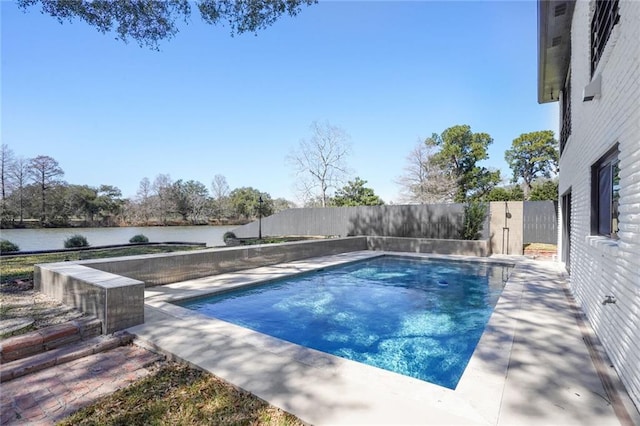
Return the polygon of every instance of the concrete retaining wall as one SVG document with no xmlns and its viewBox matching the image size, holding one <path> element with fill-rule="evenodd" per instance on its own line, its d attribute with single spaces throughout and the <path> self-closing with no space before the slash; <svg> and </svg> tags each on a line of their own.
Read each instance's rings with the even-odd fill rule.
<svg viewBox="0 0 640 426">
<path fill-rule="evenodd" d="M 99 270 L 143 281 L 147 287 L 200 278 L 212 275 L 286 262 L 353 251 L 367 250 L 366 237 L 355 237 L 353 238 L 342 238 L 274 244 L 210 249 L 198 251 L 146 255 L 84 261 L 82 264 Z"/>
<path fill-rule="evenodd" d="M 465 240 L 447 240 L 416 238 L 384 237 L 367 237 L 367 245 L 369 250 L 375 250 L 420 253 L 449 254 L 485 257 L 489 255 L 489 244 L 488 240 L 479 240 L 475 241 Z"/>
<path fill-rule="evenodd" d="M 102 321 L 102 331 L 104 335 L 144 322 L 144 282 L 122 276 L 100 271 L 83 265 L 78 262 L 64 262 L 34 265 L 34 285 L 35 289 L 51 297 L 96 317 Z"/>
</svg>

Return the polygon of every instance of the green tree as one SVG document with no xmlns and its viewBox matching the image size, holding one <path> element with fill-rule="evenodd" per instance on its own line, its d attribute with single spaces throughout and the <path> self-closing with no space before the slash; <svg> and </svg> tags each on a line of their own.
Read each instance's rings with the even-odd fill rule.
<svg viewBox="0 0 640 426">
<path fill-rule="evenodd" d="M 273 200 L 273 213 L 277 213 L 288 209 L 294 208 L 296 207 L 294 203 L 284 198 L 277 198 Z"/>
<path fill-rule="evenodd" d="M 466 203 L 464 207 L 464 211 L 463 228 L 461 232 L 461 238 L 467 240 L 478 240 L 481 236 L 481 234 L 488 211 L 486 204 L 481 202 L 474 201 Z"/>
<path fill-rule="evenodd" d="M 495 187 L 488 193 L 483 197 L 482 201 L 488 202 L 493 201 L 524 201 L 524 195 L 521 187 L 516 185 L 511 187 Z"/>
<path fill-rule="evenodd" d="M 374 206 L 383 205 L 384 201 L 375 194 L 373 189 L 365 187 L 366 181 L 356 177 L 354 181 L 350 181 L 342 188 L 337 191 L 333 199 L 333 204 L 336 206 Z"/>
<path fill-rule="evenodd" d="M 249 219 L 258 215 L 260 206 L 259 198 L 262 198 L 262 216 L 268 216 L 273 214 L 273 202 L 270 195 L 266 193 L 263 193 L 252 187 L 242 187 L 232 190 L 229 196 L 231 207 L 234 212 L 236 217 L 241 218 Z"/>
<path fill-rule="evenodd" d="M 99 207 L 96 201 L 97 195 L 97 191 L 93 188 L 87 185 L 69 185 L 67 189 L 67 198 L 72 215 L 78 217 L 82 216 L 86 222 L 93 222 L 95 217 L 99 212 Z"/>
<path fill-rule="evenodd" d="M 428 142 L 437 145 L 441 150 L 435 155 L 435 160 L 449 171 L 455 177 L 457 189 L 454 198 L 454 202 L 465 202 L 480 199 L 500 182 L 500 172 L 479 166 L 478 162 L 488 158 L 487 148 L 494 141 L 487 133 L 473 133 L 469 125 L 457 125 L 447 129 L 440 135 L 434 134 Z"/>
<path fill-rule="evenodd" d="M 56 181 L 48 190 L 47 193 L 46 220 L 45 225 L 57 226 L 57 227 L 69 225 L 69 221 L 73 214 L 68 197 L 68 192 L 69 185 L 65 182 Z"/>
<path fill-rule="evenodd" d="M 208 191 L 205 185 L 200 182 L 192 180 L 187 181 L 179 180 L 172 184 L 171 195 L 172 199 L 176 208 L 176 212 L 179 213 L 184 221 L 190 220 L 195 221 L 201 218 L 207 203 L 208 195 Z"/>
<path fill-rule="evenodd" d="M 525 198 L 529 199 L 529 195 L 532 189 L 532 183 L 536 178 L 543 177 L 550 178 L 557 168 L 558 158 L 558 143 L 554 136 L 553 131 L 547 130 L 545 131 L 539 131 L 522 134 L 517 138 L 513 140 L 511 149 L 505 151 L 505 158 L 513 172 L 512 182 L 515 183 L 522 179 Z"/>
<path fill-rule="evenodd" d="M 124 201 L 122 198 L 122 194 L 120 189 L 111 185 L 101 185 L 96 191 L 96 206 L 97 204 L 99 214 L 104 224 L 109 225 L 113 225 L 114 218 L 118 216 L 122 212 Z"/>
<path fill-rule="evenodd" d="M 71 1 L 51 0 L 17 0 L 18 6 L 24 10 L 40 5 L 41 12 L 56 18 L 60 23 L 80 19 L 104 34 L 115 30 L 117 38 L 125 42 L 131 39 L 135 40 L 139 45 L 157 49 L 160 41 L 171 38 L 179 31 L 177 22 L 181 21 L 188 22 L 191 16 L 192 4 L 191 0 L 75 0 Z M 316 0 L 197 0 L 194 4 L 198 9 L 203 20 L 210 25 L 229 24 L 231 31 L 231 35 L 249 32 L 255 33 L 270 26 L 282 15 L 296 16 L 301 10 L 301 6 L 314 4 Z"/>
<path fill-rule="evenodd" d="M 537 181 L 533 183 L 531 192 L 528 200 L 535 201 L 539 201 L 546 200 L 557 201 L 559 197 L 558 190 L 558 180 L 545 180 L 541 181 Z"/>
</svg>

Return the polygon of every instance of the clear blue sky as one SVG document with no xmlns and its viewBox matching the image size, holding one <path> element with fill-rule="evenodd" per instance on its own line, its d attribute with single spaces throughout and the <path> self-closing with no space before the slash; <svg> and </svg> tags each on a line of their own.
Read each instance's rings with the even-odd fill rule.
<svg viewBox="0 0 640 426">
<path fill-rule="evenodd" d="M 141 178 L 167 173 L 172 179 L 197 180 L 209 187 L 214 174 L 224 174 L 231 188 L 247 186 L 295 201 L 292 171 L 284 159 L 302 138 L 310 138 L 309 123 L 326 120 L 350 134 L 353 151 L 348 161 L 356 176 L 363 178 L 386 202 L 398 200 L 396 181 L 417 141 L 457 124 L 469 124 L 475 132 L 488 132 L 494 139 L 486 165 L 501 169 L 504 178 L 511 177 L 503 153 L 521 133 L 557 128 L 557 104 L 537 105 L 537 13 L 535 1 L 489 2 L 323 2 L 303 9 L 296 18 L 285 17 L 260 33 L 229 37 L 229 28 L 205 25 L 196 13 L 173 39 L 162 42 L 160 52 L 114 40 L 115 34 L 104 35 L 80 21 L 62 24 L 34 9 L 24 14 L 14 3 L 1 1 L 2 47 L 2 140 L 19 156 L 49 155 L 58 161 L 69 184 L 117 185 L 126 197 L 135 196 Z"/>
</svg>

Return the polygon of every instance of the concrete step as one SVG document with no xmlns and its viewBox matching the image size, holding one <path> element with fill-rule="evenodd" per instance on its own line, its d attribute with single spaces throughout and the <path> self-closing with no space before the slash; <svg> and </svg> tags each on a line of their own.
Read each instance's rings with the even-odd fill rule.
<svg viewBox="0 0 640 426">
<path fill-rule="evenodd" d="M 5 382 L 28 374 L 94 354 L 113 349 L 117 347 L 131 343 L 134 336 L 124 331 L 115 333 L 111 335 L 101 335 L 85 340 L 73 342 L 57 348 L 15 360 L 0 364 L 0 382 Z"/>
<path fill-rule="evenodd" d="M 101 321 L 93 317 L 83 317 L 72 321 L 44 328 L 31 332 L 7 338 L 0 341 L 0 363 L 3 364 L 41 353 L 75 342 L 89 339 L 101 334 L 102 328 Z"/>
</svg>

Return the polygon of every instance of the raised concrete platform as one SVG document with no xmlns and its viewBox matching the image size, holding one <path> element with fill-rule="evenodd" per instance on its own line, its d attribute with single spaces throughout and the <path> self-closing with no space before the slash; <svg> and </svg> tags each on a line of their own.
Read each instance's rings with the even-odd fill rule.
<svg viewBox="0 0 640 426">
<path fill-rule="evenodd" d="M 76 308 L 83 312 L 96 317 L 101 321 L 103 334 L 108 334 L 144 322 L 143 300 L 145 283 L 131 278 L 106 272 L 88 267 L 79 262 L 62 262 L 34 265 L 34 285 L 35 289 L 65 304 Z"/>
<path fill-rule="evenodd" d="M 145 323 L 128 329 L 141 340 L 173 357 L 202 368 L 313 424 L 320 425 L 349 424 L 469 424 L 484 425 L 541 424 L 612 425 L 640 423 L 640 417 L 628 398 L 613 369 L 598 359 L 599 348 L 589 351 L 575 315 L 575 308 L 564 293 L 565 283 L 563 275 L 555 263 L 530 261 L 523 258 L 503 257 L 496 260 L 517 262 L 483 336 L 457 388 L 453 390 L 299 346 L 178 307 L 170 302 L 298 273 L 382 254 L 381 252 L 360 251 L 196 279 L 147 289 L 145 293 Z M 460 257 L 423 255 L 425 257 L 456 258 Z M 473 258 L 478 261 L 495 261 L 487 258 Z"/>
</svg>

